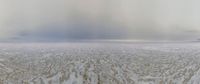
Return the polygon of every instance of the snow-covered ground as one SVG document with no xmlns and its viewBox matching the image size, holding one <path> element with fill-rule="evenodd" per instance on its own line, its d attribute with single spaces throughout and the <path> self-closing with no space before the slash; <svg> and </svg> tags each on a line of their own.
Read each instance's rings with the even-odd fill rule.
<svg viewBox="0 0 200 84">
<path fill-rule="evenodd" d="M 45 44 L 33 43 L 27 44 L 0 44 L 0 84 L 200 84 L 200 44 L 196 43 L 60 43 L 56 44 L 50 43 Z"/>
</svg>

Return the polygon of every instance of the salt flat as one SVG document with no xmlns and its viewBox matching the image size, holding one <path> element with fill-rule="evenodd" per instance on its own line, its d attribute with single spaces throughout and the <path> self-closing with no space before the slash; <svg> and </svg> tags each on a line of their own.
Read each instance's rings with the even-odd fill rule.
<svg viewBox="0 0 200 84">
<path fill-rule="evenodd" d="M 5 44 L 1 43 L 0 46 L 0 84 L 200 84 L 200 43 L 55 43 L 35 43 Z"/>
</svg>

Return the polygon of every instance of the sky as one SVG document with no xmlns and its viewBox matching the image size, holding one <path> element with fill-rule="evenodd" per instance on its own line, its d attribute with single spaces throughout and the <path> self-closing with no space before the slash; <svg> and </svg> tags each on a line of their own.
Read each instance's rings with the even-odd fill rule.
<svg viewBox="0 0 200 84">
<path fill-rule="evenodd" d="M 67 41 L 72 40 L 127 40 L 150 41 L 194 41 L 200 38 L 200 0 L 0 0 L 0 41 L 13 42 L 21 41 L 26 42 L 42 41 L 47 42 Z"/>
</svg>

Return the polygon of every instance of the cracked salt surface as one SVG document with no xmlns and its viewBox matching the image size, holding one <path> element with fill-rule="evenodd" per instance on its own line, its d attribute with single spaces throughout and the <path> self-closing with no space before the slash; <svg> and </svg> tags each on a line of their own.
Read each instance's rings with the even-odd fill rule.
<svg viewBox="0 0 200 84">
<path fill-rule="evenodd" d="M 121 43 L 63 43 L 57 44 L 47 43 L 45 44 L 33 43 L 31 44 L 0 44 L 0 84 L 200 84 L 200 44 L 196 43 L 172 43 L 168 44 L 158 43 L 131 44 Z"/>
</svg>

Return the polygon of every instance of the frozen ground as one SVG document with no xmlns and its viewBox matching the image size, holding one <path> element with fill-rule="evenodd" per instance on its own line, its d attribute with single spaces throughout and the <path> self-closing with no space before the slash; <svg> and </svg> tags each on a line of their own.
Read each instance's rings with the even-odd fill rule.
<svg viewBox="0 0 200 84">
<path fill-rule="evenodd" d="M 196 43 L 144 43 L 92 43 L 66 43 L 54 44 L 48 43 L 50 44 L 0 44 L 0 84 L 200 84 L 200 44 Z"/>
</svg>

